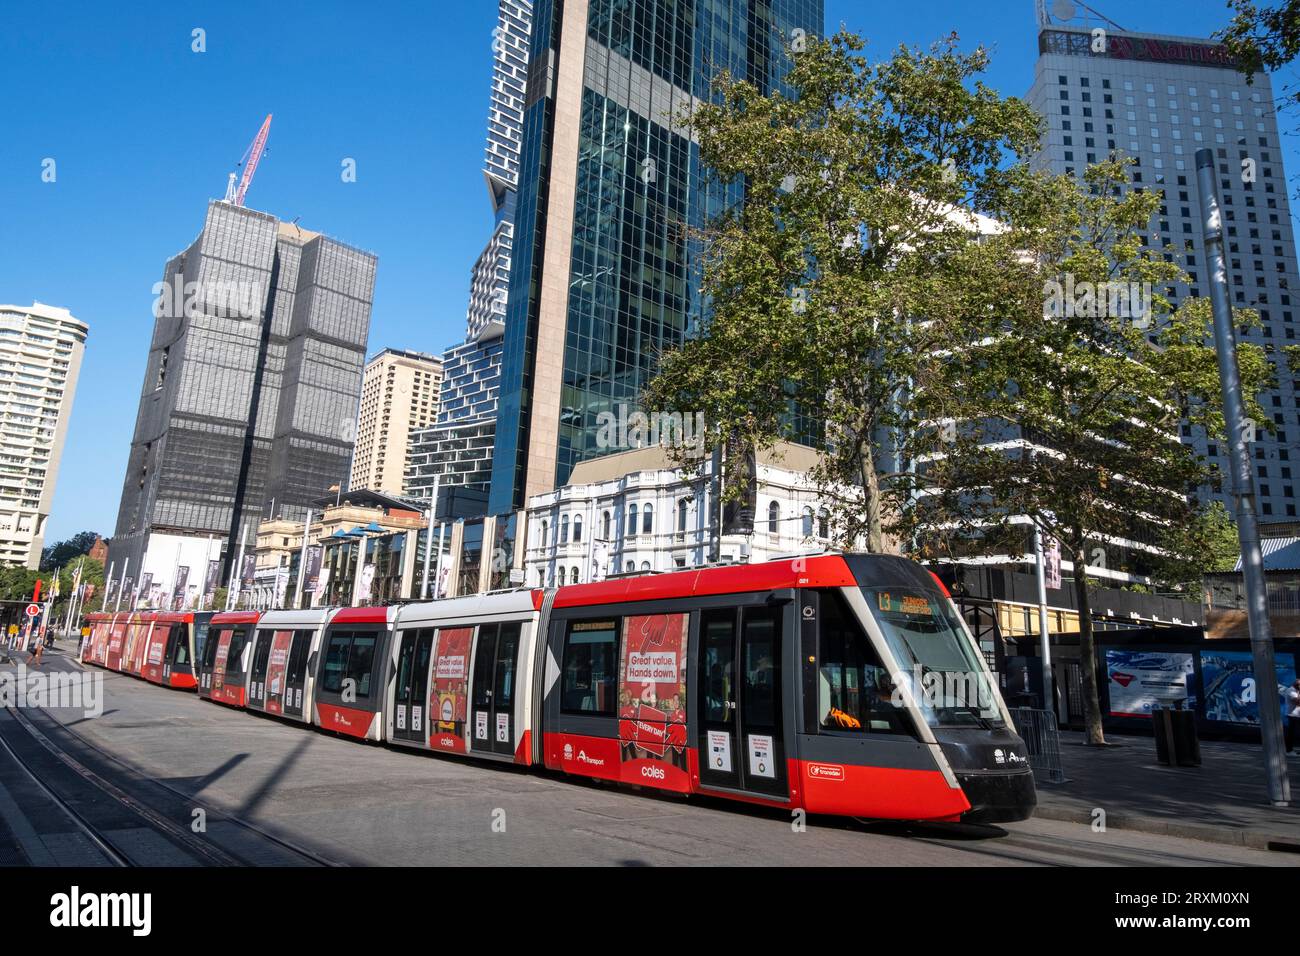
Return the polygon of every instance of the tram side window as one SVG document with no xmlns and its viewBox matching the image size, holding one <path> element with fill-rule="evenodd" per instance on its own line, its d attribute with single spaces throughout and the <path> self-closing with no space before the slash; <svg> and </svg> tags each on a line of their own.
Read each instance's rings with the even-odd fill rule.
<svg viewBox="0 0 1300 956">
<path fill-rule="evenodd" d="M 355 682 L 354 687 L 357 699 L 369 698 L 370 694 L 372 671 L 377 637 L 376 633 L 356 633 L 353 638 L 348 658 L 347 677 Z"/>
<path fill-rule="evenodd" d="M 223 632 L 218 632 L 212 640 L 206 642 L 204 646 L 203 661 L 203 666 L 208 670 L 214 670 L 217 653 L 220 643 L 220 637 Z"/>
<path fill-rule="evenodd" d="M 177 640 L 173 654 L 173 664 L 178 665 L 185 665 L 189 664 L 189 649 L 188 642 L 185 638 L 184 632 L 182 632 L 181 639 Z M 177 628 L 173 625 L 164 641 L 164 647 L 172 638 Z"/>
<path fill-rule="evenodd" d="M 618 620 L 576 621 L 570 625 L 564 650 L 561 708 L 563 713 L 591 716 L 614 716 L 616 711 L 618 650 Z"/>
<path fill-rule="evenodd" d="M 821 729 L 831 731 L 873 733 L 907 733 L 909 725 L 904 710 L 891 702 L 894 684 L 860 626 L 837 593 L 823 591 L 818 684 L 818 712 Z"/>
<path fill-rule="evenodd" d="M 329 635 L 324 661 L 323 690 L 336 694 L 341 692 L 352 636 L 351 632 L 334 632 Z"/>
<path fill-rule="evenodd" d="M 229 643 L 227 654 L 225 671 L 227 681 L 233 676 L 241 674 L 243 670 L 243 653 L 248 637 L 248 629 L 240 628 L 235 630 Z"/>
<path fill-rule="evenodd" d="M 330 633 L 325 656 L 323 690 L 336 694 L 342 694 L 349 689 L 355 693 L 356 699 L 368 698 L 370 694 L 373 665 L 378 634 L 371 632 L 341 631 Z"/>
</svg>

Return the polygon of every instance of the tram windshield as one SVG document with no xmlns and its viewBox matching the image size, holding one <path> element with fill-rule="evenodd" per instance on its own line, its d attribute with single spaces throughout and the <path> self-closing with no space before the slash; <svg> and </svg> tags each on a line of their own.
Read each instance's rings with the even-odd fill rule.
<svg viewBox="0 0 1300 956">
<path fill-rule="evenodd" d="M 895 680 L 907 683 L 930 726 L 975 726 L 988 727 L 1004 725 L 996 695 L 983 664 L 960 622 L 941 598 L 921 590 L 889 588 L 863 588 L 869 608 L 901 670 Z"/>
</svg>

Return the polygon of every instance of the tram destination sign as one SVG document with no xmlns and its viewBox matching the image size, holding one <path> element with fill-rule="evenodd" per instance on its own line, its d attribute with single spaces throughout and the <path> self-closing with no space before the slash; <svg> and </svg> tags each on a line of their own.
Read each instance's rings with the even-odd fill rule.
<svg viewBox="0 0 1300 956">
<path fill-rule="evenodd" d="M 1127 60 L 1134 60 L 1237 69 L 1239 64 L 1224 45 L 1134 36 L 1112 33 L 1099 38 L 1088 32 L 1046 29 L 1040 32 L 1039 41 L 1040 53 L 1089 56 Z"/>
</svg>

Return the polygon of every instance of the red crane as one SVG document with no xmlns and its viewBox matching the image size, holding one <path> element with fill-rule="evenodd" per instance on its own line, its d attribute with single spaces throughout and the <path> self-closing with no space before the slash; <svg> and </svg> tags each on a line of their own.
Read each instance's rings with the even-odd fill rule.
<svg viewBox="0 0 1300 956">
<path fill-rule="evenodd" d="M 239 206 L 243 206 L 245 197 L 265 148 L 273 114 L 268 114 L 254 139 L 241 159 L 239 165 L 243 167 L 243 172 L 237 187 L 235 183 L 235 173 L 230 174 L 225 200 Z"/>
</svg>

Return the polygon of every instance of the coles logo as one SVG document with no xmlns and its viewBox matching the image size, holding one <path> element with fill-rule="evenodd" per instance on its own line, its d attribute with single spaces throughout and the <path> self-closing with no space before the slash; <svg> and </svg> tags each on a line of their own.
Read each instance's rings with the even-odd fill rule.
<svg viewBox="0 0 1300 956">
<path fill-rule="evenodd" d="M 442 736 L 439 741 L 441 746 L 447 748 L 455 747 L 457 742 L 455 738 L 452 737 Z"/>
<path fill-rule="evenodd" d="M 839 765 L 835 765 L 816 763 L 808 764 L 807 773 L 810 778 L 838 781 L 844 780 L 845 775 L 844 768 Z"/>
<path fill-rule="evenodd" d="M 646 765 L 641 767 L 641 775 L 644 777 L 657 780 L 663 780 L 667 777 L 663 768 L 659 767 Z"/>
</svg>

